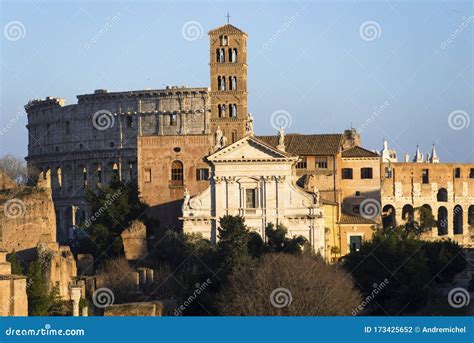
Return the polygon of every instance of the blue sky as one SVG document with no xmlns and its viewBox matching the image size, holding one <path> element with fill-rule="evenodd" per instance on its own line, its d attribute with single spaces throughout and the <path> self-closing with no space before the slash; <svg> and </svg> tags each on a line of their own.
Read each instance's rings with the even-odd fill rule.
<svg viewBox="0 0 474 343">
<path fill-rule="evenodd" d="M 26 119 L 22 107 L 29 99 L 50 96 L 64 97 L 67 104 L 76 103 L 76 96 L 101 88 L 117 91 L 162 88 L 166 85 L 209 86 L 208 45 L 207 31 L 226 22 L 225 13 L 230 12 L 232 24 L 248 32 L 248 66 L 249 111 L 255 116 L 255 128 L 258 134 L 273 134 L 272 113 L 284 111 L 291 117 L 291 125 L 286 132 L 325 133 L 340 132 L 351 126 L 362 131 L 362 143 L 368 149 L 381 149 L 382 138 L 387 138 L 391 147 L 397 149 L 400 157 L 405 153 L 413 154 L 418 143 L 423 152 L 429 152 L 432 143 L 436 142 L 441 161 L 474 162 L 473 49 L 474 9 L 471 1 L 333 1 L 329 2 L 283 1 L 91 1 L 87 2 L 57 1 L 2 1 L 0 11 L 1 37 L 0 154 L 9 153 L 25 157 L 27 149 Z M 182 29 L 188 22 L 197 22 L 198 35 L 192 38 L 183 36 Z M 18 37 L 11 29 L 12 22 L 20 22 Z"/>
</svg>

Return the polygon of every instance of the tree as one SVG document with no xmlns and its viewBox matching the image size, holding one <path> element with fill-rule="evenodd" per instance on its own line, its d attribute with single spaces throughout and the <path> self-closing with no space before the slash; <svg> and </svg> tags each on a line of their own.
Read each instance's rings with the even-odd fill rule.
<svg viewBox="0 0 474 343">
<path fill-rule="evenodd" d="M 275 228 L 274 223 L 268 223 L 265 229 L 266 234 L 267 238 L 267 245 L 269 252 L 280 253 L 278 252 L 297 253 L 301 253 L 307 241 L 303 236 L 295 236 L 292 238 L 288 238 L 287 235 L 288 230 L 284 225 L 280 224 Z"/>
<path fill-rule="evenodd" d="M 235 269 L 231 274 L 227 285 L 219 296 L 218 308 L 221 315 L 268 316 L 282 315 L 291 316 L 306 315 L 310 316 L 335 315 L 350 315 L 352 310 L 359 305 L 362 299 L 351 278 L 344 270 L 334 265 L 328 265 L 319 256 L 280 254 L 266 254 L 253 269 Z"/>
<path fill-rule="evenodd" d="M 88 188 L 86 192 L 86 198 L 92 215 L 80 226 L 81 230 L 79 245 L 75 251 L 82 253 L 89 253 L 93 255 L 96 266 L 100 266 L 105 260 L 123 255 L 123 243 L 120 235 L 124 229 L 128 227 L 132 221 L 141 217 L 148 207 L 140 201 L 138 192 L 135 185 L 131 184 L 127 184 L 119 180 L 118 176 L 114 175 L 109 185 L 101 188 L 96 192 Z"/>
<path fill-rule="evenodd" d="M 467 263 L 462 247 L 452 240 L 443 240 L 445 241 L 430 242 L 426 242 L 422 248 L 425 253 L 429 262 L 428 267 L 432 276 L 436 282 L 452 282 L 455 275 L 465 270 Z"/>
<path fill-rule="evenodd" d="M 101 273 L 103 286 L 109 288 L 113 293 L 115 303 L 129 302 L 131 292 L 135 290 L 134 270 L 130 266 L 125 257 L 119 257 L 117 258 L 106 261 L 103 266 L 103 272 Z"/>
<path fill-rule="evenodd" d="M 234 216 L 226 215 L 219 219 L 220 226 L 218 229 L 218 247 L 222 269 L 225 275 L 226 274 L 236 268 L 240 268 L 248 265 L 251 261 L 251 257 L 248 250 L 248 244 L 252 238 L 249 231 L 244 222 L 244 218 L 239 216 Z"/>
<path fill-rule="evenodd" d="M 412 233 L 418 236 L 427 231 L 432 229 L 432 228 L 437 226 L 437 222 L 434 217 L 430 208 L 424 207 L 415 208 L 419 217 L 419 221 L 414 220 L 413 218 L 405 224 L 405 230 L 410 233 Z"/>
<path fill-rule="evenodd" d="M 8 176 L 18 184 L 24 184 L 27 182 L 28 176 L 26 164 L 24 159 L 8 154 L 0 157 L 0 169 Z"/>
<path fill-rule="evenodd" d="M 27 280 L 28 314 L 31 316 L 42 316 L 57 315 L 61 307 L 61 302 L 59 298 L 59 290 L 56 286 L 49 290 L 48 289 L 45 270 L 45 261 L 40 257 L 39 257 L 30 263 L 27 274 Z"/>
<path fill-rule="evenodd" d="M 15 251 L 9 256 L 8 262 L 12 263 L 11 264 L 11 273 L 14 275 L 24 275 L 23 265 Z"/>
<path fill-rule="evenodd" d="M 371 304 L 377 314 L 388 313 L 395 316 L 402 311 L 415 311 L 425 304 L 428 298 L 429 284 L 432 276 L 428 267 L 428 260 L 422 248 L 423 242 L 417 239 L 412 234 L 408 233 L 401 227 L 387 230 L 382 230 L 374 234 L 372 240 L 363 243 L 359 251 L 350 253 L 344 260 L 344 266 L 352 275 L 363 292 L 368 295 L 373 291 L 374 285 L 378 285 L 385 279 L 389 280 L 389 285 L 377 294 L 375 301 Z"/>
</svg>

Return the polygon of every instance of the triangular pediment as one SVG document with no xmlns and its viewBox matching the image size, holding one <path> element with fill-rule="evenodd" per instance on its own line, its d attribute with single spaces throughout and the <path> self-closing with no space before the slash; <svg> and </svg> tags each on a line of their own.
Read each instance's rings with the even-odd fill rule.
<svg viewBox="0 0 474 343">
<path fill-rule="evenodd" d="M 248 136 L 216 152 L 208 157 L 208 161 L 265 161 L 269 162 L 274 161 L 291 161 L 297 159 L 297 157 L 284 152 L 272 147 L 261 141 L 252 137 Z"/>
</svg>

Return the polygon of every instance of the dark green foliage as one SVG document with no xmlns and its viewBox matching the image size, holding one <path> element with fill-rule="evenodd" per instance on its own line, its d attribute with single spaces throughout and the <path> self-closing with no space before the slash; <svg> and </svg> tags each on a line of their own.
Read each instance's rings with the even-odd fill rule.
<svg viewBox="0 0 474 343">
<path fill-rule="evenodd" d="M 16 275 L 24 275 L 24 273 L 23 264 L 18 256 L 14 251 L 9 257 L 8 262 L 12 263 L 11 264 L 11 274 Z"/>
<path fill-rule="evenodd" d="M 368 295 L 374 290 L 374 284 L 380 284 L 383 280 L 388 279 L 389 283 L 376 297 L 376 301 L 371 303 L 376 314 L 384 314 L 397 315 L 404 312 L 411 312 L 416 311 L 426 304 L 431 292 L 433 282 L 441 282 L 452 281 L 454 275 L 463 270 L 467 264 L 461 249 L 457 244 L 451 241 L 435 242 L 425 242 L 417 239 L 415 235 L 407 232 L 403 226 L 395 229 L 383 230 L 376 233 L 371 241 L 364 242 L 358 252 L 352 252 L 345 258 L 344 265 L 352 275 L 363 292 Z"/>
<path fill-rule="evenodd" d="M 89 189 L 87 190 L 86 195 L 88 204 L 91 209 L 91 215 L 81 227 L 82 233 L 76 252 L 92 254 L 96 266 L 100 265 L 106 260 L 123 255 L 123 243 L 120 236 L 123 230 L 129 226 L 132 221 L 142 216 L 148 207 L 140 201 L 138 192 L 135 185 L 131 184 L 127 184 L 119 180 L 116 174 L 109 185 L 103 187 L 96 193 Z"/>
<path fill-rule="evenodd" d="M 267 248 L 270 253 L 278 253 L 282 252 L 289 253 L 301 253 L 303 248 L 308 240 L 302 236 L 294 236 L 293 238 L 289 238 L 286 236 L 288 231 L 286 227 L 279 223 L 276 229 L 273 223 L 268 223 L 265 230 L 267 238 Z"/>
<path fill-rule="evenodd" d="M 375 312 L 381 314 L 388 313 L 396 316 L 401 310 L 410 311 L 423 306 L 426 302 L 428 294 L 428 286 L 431 279 L 427 258 L 421 248 L 423 243 L 398 228 L 378 232 L 373 237 L 372 241 L 364 242 L 359 251 L 350 253 L 346 258 L 344 264 L 347 269 L 352 275 L 363 292 L 370 295 L 375 286 L 387 279 L 390 283 L 377 295 L 376 302 L 372 303 L 373 307 L 377 304 L 382 308 Z"/>
<path fill-rule="evenodd" d="M 447 241 L 427 242 L 423 247 L 429 262 L 428 266 L 431 273 L 437 282 L 453 282 L 454 276 L 462 271 L 466 268 L 467 264 L 462 248 L 455 242 L 451 240 L 445 240 Z"/>
<path fill-rule="evenodd" d="M 248 229 L 245 224 L 243 217 L 226 215 L 220 218 L 220 226 L 218 229 L 218 247 L 220 258 L 222 271 L 226 274 L 236 268 L 240 268 L 248 265 L 251 261 L 251 257 L 248 250 L 248 245 L 252 237 Z"/>
<path fill-rule="evenodd" d="M 59 290 L 56 285 L 51 291 L 48 291 L 45 269 L 45 261 L 39 257 L 30 263 L 27 275 L 27 280 L 28 314 L 31 316 L 40 316 L 59 315 L 63 313 L 59 296 Z"/>
<path fill-rule="evenodd" d="M 419 221 L 412 220 L 408 221 L 405 225 L 405 230 L 410 233 L 414 234 L 418 236 L 424 232 L 428 231 L 432 228 L 437 226 L 437 222 L 434 217 L 430 209 L 423 206 L 415 209 L 419 216 Z"/>
</svg>

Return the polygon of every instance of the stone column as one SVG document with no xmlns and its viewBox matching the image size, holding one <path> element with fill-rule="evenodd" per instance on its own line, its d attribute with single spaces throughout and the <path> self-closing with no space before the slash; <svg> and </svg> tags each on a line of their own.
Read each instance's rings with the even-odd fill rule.
<svg viewBox="0 0 474 343">
<path fill-rule="evenodd" d="M 73 302 L 73 316 L 79 316 L 79 304 L 81 297 L 81 287 L 73 286 L 72 285 L 70 293 L 71 299 Z"/>
</svg>

